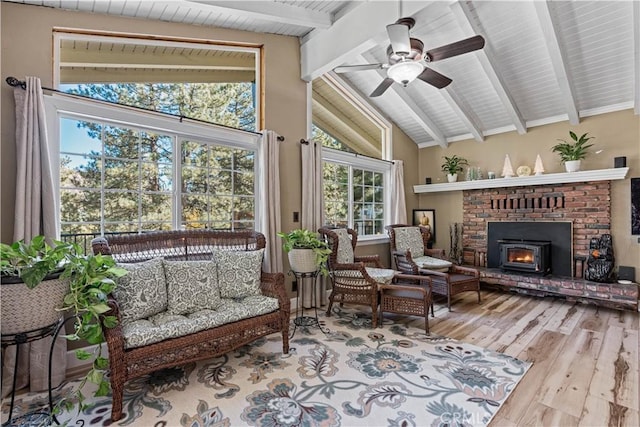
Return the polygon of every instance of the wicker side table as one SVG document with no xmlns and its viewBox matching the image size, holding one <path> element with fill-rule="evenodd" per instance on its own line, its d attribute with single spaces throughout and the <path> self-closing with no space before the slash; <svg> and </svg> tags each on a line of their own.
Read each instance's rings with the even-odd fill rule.
<svg viewBox="0 0 640 427">
<path fill-rule="evenodd" d="M 424 317 L 425 321 L 425 332 L 429 335 L 429 324 L 428 320 L 429 308 L 431 306 L 431 316 L 434 317 L 434 312 L 432 296 L 432 288 L 431 279 L 425 276 L 404 274 L 397 274 L 393 279 L 395 283 L 382 285 L 379 286 L 380 294 L 379 311 L 380 309 L 380 324 L 383 324 L 383 316 L 384 312 Z"/>
</svg>

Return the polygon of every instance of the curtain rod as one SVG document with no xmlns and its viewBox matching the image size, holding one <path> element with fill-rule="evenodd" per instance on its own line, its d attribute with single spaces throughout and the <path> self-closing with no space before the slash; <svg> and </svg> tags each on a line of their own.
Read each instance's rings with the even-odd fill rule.
<svg viewBox="0 0 640 427">
<path fill-rule="evenodd" d="M 76 94 L 72 94 L 55 89 L 44 87 L 41 88 L 44 90 L 70 96 L 74 96 L 86 99 L 95 100 L 93 101 L 103 102 L 114 105 L 122 105 L 130 108 L 134 108 L 139 110 L 153 112 L 163 114 L 169 116 L 178 118 L 181 123 L 185 119 L 186 119 L 202 123 L 211 124 L 231 129 L 238 130 L 250 133 L 261 135 L 261 132 L 251 131 L 243 129 L 240 129 L 225 125 L 185 116 L 168 113 L 124 104 L 92 98 L 87 96 Z M 21 81 L 14 77 L 11 76 L 6 78 L 6 82 L 13 87 L 19 87 L 26 90 L 27 86 L 25 81 Z M 285 140 L 285 137 L 278 135 L 277 140 L 281 142 Z"/>
<path fill-rule="evenodd" d="M 346 153 L 352 154 L 356 157 L 364 157 L 389 163 L 394 164 L 394 161 L 387 160 L 378 158 L 371 156 L 366 155 L 357 153 L 348 152 Z M 300 143 L 305 145 L 309 145 L 309 141 L 304 139 L 300 139 Z M 341 151 L 343 150 L 339 150 L 337 151 Z"/>
</svg>

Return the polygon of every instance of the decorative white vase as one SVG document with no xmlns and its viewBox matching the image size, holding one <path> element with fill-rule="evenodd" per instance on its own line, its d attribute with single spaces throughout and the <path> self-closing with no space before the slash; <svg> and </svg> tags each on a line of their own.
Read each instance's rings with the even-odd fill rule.
<svg viewBox="0 0 640 427">
<path fill-rule="evenodd" d="M 457 182 L 458 175 L 456 174 L 447 174 L 447 179 L 449 183 Z"/>
<path fill-rule="evenodd" d="M 288 252 L 288 257 L 291 269 L 296 272 L 301 273 L 308 273 L 315 272 L 318 268 L 315 259 L 315 255 L 312 249 L 293 249 Z"/>
<path fill-rule="evenodd" d="M 565 164 L 565 168 L 567 172 L 576 172 L 580 170 L 581 162 L 581 160 L 573 160 L 571 161 L 566 161 Z"/>
</svg>

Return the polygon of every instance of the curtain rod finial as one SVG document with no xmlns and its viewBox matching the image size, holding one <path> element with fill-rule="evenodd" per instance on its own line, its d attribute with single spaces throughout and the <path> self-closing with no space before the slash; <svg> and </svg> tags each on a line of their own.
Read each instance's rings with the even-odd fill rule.
<svg viewBox="0 0 640 427">
<path fill-rule="evenodd" d="M 21 81 L 14 77 L 11 76 L 6 78 L 6 82 L 11 86 L 16 87 L 21 87 L 22 89 L 26 89 L 26 83 L 25 81 Z"/>
</svg>

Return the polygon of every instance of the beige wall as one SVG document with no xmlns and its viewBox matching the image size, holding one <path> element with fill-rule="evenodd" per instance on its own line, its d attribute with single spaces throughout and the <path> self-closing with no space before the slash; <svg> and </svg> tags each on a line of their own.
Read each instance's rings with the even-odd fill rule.
<svg viewBox="0 0 640 427">
<path fill-rule="evenodd" d="M 568 131 L 573 130 L 578 136 L 586 132 L 595 137 L 591 153 L 582 163 L 581 170 L 613 168 L 613 157 L 626 156 L 629 172 L 626 180 L 612 181 L 612 198 L 611 202 L 612 220 L 611 228 L 617 265 L 635 266 L 638 270 L 635 275 L 640 276 L 640 245 L 637 236 L 631 236 L 630 203 L 630 177 L 640 177 L 640 116 L 634 115 L 632 109 L 583 118 L 578 126 L 573 126 L 565 122 L 530 128 L 524 136 L 511 132 L 487 137 L 483 143 L 470 140 L 451 143 L 449 148 L 433 147 L 420 150 L 419 172 L 420 184 L 424 183 L 424 177 L 431 176 L 434 183 L 446 182 L 446 177 L 440 169 L 443 156 L 459 155 L 467 159 L 471 165 L 480 167 L 486 176 L 488 169 L 500 176 L 506 154 L 509 154 L 514 171 L 519 165 L 528 165 L 533 169 L 537 153 L 541 156 L 546 173 L 564 172 L 564 166 L 560 163 L 558 155 L 550 150 L 557 143 L 557 139 L 569 139 Z M 420 208 L 436 208 L 436 246 L 450 248 L 448 225 L 453 222 L 462 222 L 462 190 L 449 193 L 430 193 L 419 195 Z M 464 181 L 464 172 L 458 178 Z M 594 152 L 598 150 L 604 150 L 598 154 Z"/>
</svg>

